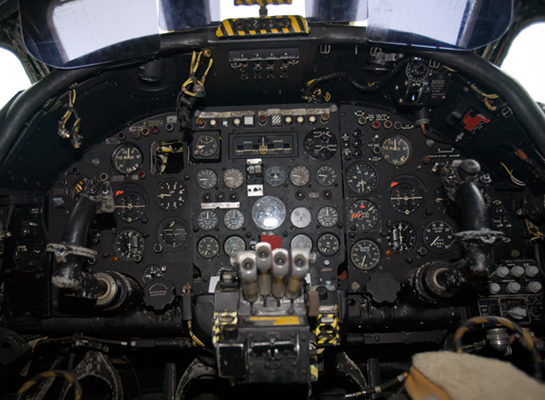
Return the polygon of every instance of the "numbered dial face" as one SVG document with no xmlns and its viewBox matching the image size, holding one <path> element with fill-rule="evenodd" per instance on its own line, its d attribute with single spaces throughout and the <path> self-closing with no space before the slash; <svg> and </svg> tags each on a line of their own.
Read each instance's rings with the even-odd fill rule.
<svg viewBox="0 0 545 400">
<path fill-rule="evenodd" d="M 336 181 L 337 177 L 337 173 L 335 169 L 333 167 L 325 165 L 321 167 L 317 170 L 316 179 L 320 185 L 327 187 L 333 185 Z"/>
<path fill-rule="evenodd" d="M 150 282 L 157 278 L 162 278 L 163 276 L 163 272 L 162 268 L 156 265 L 148 265 L 144 270 L 142 276 L 143 281 L 146 283 Z"/>
<path fill-rule="evenodd" d="M 418 238 L 417 232 L 413 225 L 407 222 L 403 221 L 397 221 L 389 228 L 388 233 L 387 239 L 389 248 L 393 251 L 399 254 L 407 253 L 413 250 L 416 246 Z"/>
<path fill-rule="evenodd" d="M 126 186 L 122 186 L 116 190 L 114 199 L 115 205 L 115 211 L 114 213 L 115 217 L 124 222 L 131 222 L 138 221 L 144 214 L 147 209 L 147 202 L 145 198 L 143 190 L 139 188 Z"/>
<path fill-rule="evenodd" d="M 227 169 L 224 173 L 224 182 L 226 186 L 232 189 L 235 189 L 241 186 L 244 182 L 244 176 L 242 172 L 238 169 L 234 168 L 229 168 L 231 169 Z"/>
<path fill-rule="evenodd" d="M 339 217 L 337 210 L 333 207 L 329 206 L 325 206 L 319 210 L 317 215 L 317 219 L 320 224 L 321 225 L 326 228 L 330 228 L 336 225 L 338 221 Z"/>
<path fill-rule="evenodd" d="M 134 229 L 123 229 L 115 235 L 113 243 L 114 252 L 121 260 L 128 261 L 140 261 L 145 248 L 145 242 L 141 233 Z"/>
<path fill-rule="evenodd" d="M 206 259 L 210 259 L 216 256 L 219 252 L 219 247 L 220 249 L 219 243 L 215 238 L 208 236 L 199 240 L 197 247 L 198 252 L 200 256 Z"/>
<path fill-rule="evenodd" d="M 319 237 L 317 243 L 317 247 L 320 253 L 326 256 L 331 256 L 335 254 L 339 249 L 339 242 L 338 238 L 334 235 L 329 233 L 327 233 Z"/>
<path fill-rule="evenodd" d="M 446 253 L 452 248 L 454 241 L 454 235 L 455 233 L 453 227 L 448 222 L 441 220 L 436 220 L 431 222 L 424 228 L 422 240 L 428 249 L 433 252 L 440 253 Z"/>
<path fill-rule="evenodd" d="M 200 188 L 207 190 L 212 189 L 217 184 L 218 180 L 218 178 L 216 174 L 213 170 L 209 169 L 202 169 L 204 170 L 200 170 L 197 174 L 197 183 Z"/>
<path fill-rule="evenodd" d="M 368 164 L 355 164 L 350 167 L 347 172 L 346 179 L 349 189 L 358 194 L 367 194 L 373 191 L 376 187 L 378 183 L 378 174 L 375 168 Z"/>
<path fill-rule="evenodd" d="M 217 140 L 215 137 L 208 135 L 200 135 L 197 139 L 194 144 L 194 152 L 193 150 L 194 155 L 202 157 L 210 157 L 214 155 L 218 151 L 219 145 Z"/>
<path fill-rule="evenodd" d="M 270 166 L 266 171 L 265 175 L 265 179 L 268 184 L 273 187 L 277 187 L 285 183 L 286 179 L 286 175 L 284 170 L 282 167 L 276 166 Z"/>
<path fill-rule="evenodd" d="M 177 248 L 183 245 L 186 240 L 188 236 L 188 231 L 187 227 L 183 221 L 176 218 L 172 218 L 165 221 L 160 225 L 158 233 L 159 239 L 167 246 L 173 248 Z"/>
<path fill-rule="evenodd" d="M 160 183 L 155 192 L 155 197 L 156 201 L 160 208 L 167 211 L 176 210 L 180 208 L 185 201 L 185 194 L 186 190 L 184 184 L 180 181 L 176 179 L 169 179 Z"/>
<path fill-rule="evenodd" d="M 274 196 L 264 196 L 257 200 L 252 208 L 252 218 L 255 224 L 260 228 L 266 231 L 278 228 L 284 222 L 286 215 L 286 209 L 284 203 L 278 198 Z"/>
<path fill-rule="evenodd" d="M 304 186 L 308 184 L 310 180 L 310 170 L 305 166 L 296 166 L 290 171 L 289 176 L 291 183 L 295 186 L 300 187 Z"/>
<path fill-rule="evenodd" d="M 292 212 L 290 218 L 291 222 L 295 227 L 300 228 L 304 228 L 310 225 L 312 219 L 311 212 L 305 207 L 296 207 Z"/>
<path fill-rule="evenodd" d="M 420 210 L 424 205 L 426 201 L 426 191 L 424 185 L 416 177 L 401 177 L 390 183 L 389 198 L 390 204 L 394 209 L 403 214 L 408 215 L 412 214 Z"/>
<path fill-rule="evenodd" d="M 377 224 L 379 222 L 380 216 L 379 210 L 377 205 L 371 201 L 363 199 L 354 202 L 350 207 L 348 211 L 350 226 L 356 230 L 368 231 L 374 228 Z"/>
<path fill-rule="evenodd" d="M 115 169 L 119 172 L 123 174 L 130 174 L 138 170 L 142 164 L 143 160 L 143 155 L 139 148 L 134 145 L 135 144 L 127 143 L 119 146 L 115 149 L 112 155 L 112 163 Z"/>
<path fill-rule="evenodd" d="M 338 144 L 336 136 L 330 131 L 326 129 L 316 129 L 306 134 L 304 141 L 304 147 L 305 151 L 312 159 L 322 161 L 328 160 L 334 156 L 338 148 Z"/>
<path fill-rule="evenodd" d="M 202 229 L 206 231 L 212 230 L 216 227 L 218 223 L 218 219 L 217 215 L 214 211 L 210 210 L 202 210 L 198 216 L 197 221 L 198 226 Z"/>
<path fill-rule="evenodd" d="M 310 250 L 312 249 L 312 240 L 308 236 L 303 234 L 299 234 L 294 237 L 291 242 L 291 248 L 307 249 Z"/>
<path fill-rule="evenodd" d="M 224 250 L 226 254 L 232 257 L 233 255 L 234 257 L 237 252 L 243 251 L 246 249 L 246 245 L 244 241 L 241 237 L 237 236 L 231 236 L 225 241 L 224 246 Z"/>
<path fill-rule="evenodd" d="M 350 258 L 355 267 L 364 270 L 368 270 L 373 268 L 379 264 L 381 258 L 381 254 L 379 246 L 374 242 L 368 239 L 364 239 L 355 243 L 352 248 L 350 254 Z"/>
<path fill-rule="evenodd" d="M 385 161 L 392 165 L 399 166 L 405 164 L 409 160 L 412 153 L 412 147 L 408 139 L 407 139 L 402 136 L 392 136 L 385 139 L 381 146 L 383 158 Z"/>
<path fill-rule="evenodd" d="M 245 219 L 244 215 L 240 210 L 236 209 L 231 209 L 225 213 L 224 219 L 224 223 L 227 228 L 231 230 L 238 230 L 244 225 Z"/>
</svg>

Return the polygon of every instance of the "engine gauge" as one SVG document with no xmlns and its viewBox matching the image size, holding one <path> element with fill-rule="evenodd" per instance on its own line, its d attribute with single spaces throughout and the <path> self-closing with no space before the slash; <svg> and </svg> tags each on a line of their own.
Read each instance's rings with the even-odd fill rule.
<svg viewBox="0 0 545 400">
<path fill-rule="evenodd" d="M 173 248 L 177 248 L 181 246 L 186 240 L 188 236 L 188 229 L 185 223 L 181 220 L 177 218 L 169 218 L 160 224 L 158 231 L 158 236 L 159 240 L 169 247 Z"/>
<path fill-rule="evenodd" d="M 286 176 L 285 172 L 283 168 L 279 166 L 270 166 L 266 171 L 265 175 L 265 179 L 268 184 L 273 187 L 277 187 L 283 184 L 286 180 Z"/>
<path fill-rule="evenodd" d="M 320 185 L 327 187 L 331 186 L 335 183 L 337 178 L 337 174 L 336 170 L 332 167 L 327 165 L 324 165 L 318 169 L 316 175 L 316 179 Z"/>
<path fill-rule="evenodd" d="M 290 216 L 290 220 L 293 225 L 298 228 L 305 228 L 310 225 L 312 219 L 311 212 L 305 207 L 297 207 L 292 211 Z"/>
<path fill-rule="evenodd" d="M 320 253 L 326 256 L 331 256 L 335 254 L 339 249 L 340 244 L 338 238 L 334 235 L 330 233 L 326 233 L 326 234 L 321 235 L 317 242 L 317 247 Z"/>
<path fill-rule="evenodd" d="M 305 166 L 299 165 L 291 169 L 289 176 L 291 183 L 295 186 L 300 187 L 304 186 L 308 184 L 310 180 L 310 170 Z"/>
<path fill-rule="evenodd" d="M 348 214 L 351 228 L 362 231 L 368 231 L 374 228 L 377 224 L 380 219 L 380 215 L 378 207 L 376 204 L 369 200 L 362 199 L 356 201 L 352 204 L 348 210 Z"/>
<path fill-rule="evenodd" d="M 231 230 L 237 230 L 241 228 L 244 224 L 245 220 L 244 214 L 239 210 L 237 209 L 229 209 L 225 214 L 224 219 L 224 223 L 227 228 Z"/>
<path fill-rule="evenodd" d="M 391 206 L 397 211 L 403 214 L 408 215 L 412 214 L 420 210 L 426 202 L 426 190 L 424 184 L 414 176 L 401 176 L 391 182 L 389 192 L 389 201 Z"/>
<path fill-rule="evenodd" d="M 412 153 L 412 147 L 409 140 L 402 136 L 398 135 L 394 136 L 390 136 L 384 140 L 381 147 L 383 158 L 385 161 L 392 165 L 399 166 L 405 164 L 409 160 Z"/>
<path fill-rule="evenodd" d="M 395 252 L 399 254 L 407 253 L 413 250 L 416 246 L 418 238 L 417 232 L 413 225 L 408 222 L 404 221 L 397 221 L 392 224 L 388 231 L 387 241 L 390 249 Z"/>
<path fill-rule="evenodd" d="M 291 248 L 307 249 L 310 250 L 312 249 L 312 240 L 308 236 L 303 234 L 299 234 L 294 237 L 291 242 Z"/>
<path fill-rule="evenodd" d="M 200 134 L 195 141 L 193 147 L 193 155 L 201 157 L 211 157 L 217 153 L 219 146 L 218 140 L 213 136 L 204 134 Z"/>
<path fill-rule="evenodd" d="M 120 173 L 128 175 L 138 170 L 142 164 L 143 160 L 143 155 L 140 149 L 135 145 L 131 143 L 125 143 L 120 145 L 113 151 L 111 159 L 114 167 Z"/>
<path fill-rule="evenodd" d="M 231 257 L 236 256 L 234 255 L 238 252 L 243 251 L 246 249 L 246 245 L 244 241 L 241 237 L 237 236 L 232 236 L 228 238 L 227 238 L 224 244 L 224 249 L 225 253 Z"/>
<path fill-rule="evenodd" d="M 306 134 L 304 141 L 304 148 L 309 157 L 315 160 L 322 161 L 328 160 L 334 156 L 338 148 L 338 142 L 336 136 L 332 132 L 327 129 L 316 129 Z"/>
<path fill-rule="evenodd" d="M 140 220 L 147 209 L 147 203 L 144 190 L 137 185 L 129 184 L 128 185 L 124 185 L 115 190 L 115 194 L 114 198 L 115 208 L 114 216 L 120 220 L 126 222 L 132 222 Z"/>
<path fill-rule="evenodd" d="M 197 183 L 200 188 L 207 190 L 212 189 L 217 184 L 218 180 L 218 178 L 216 174 L 213 170 L 209 169 L 201 169 L 197 174 Z"/>
<path fill-rule="evenodd" d="M 176 179 L 167 179 L 159 184 L 155 192 L 155 199 L 160 208 L 167 211 L 179 209 L 185 201 L 185 188 L 184 184 L 180 181 Z"/>
<path fill-rule="evenodd" d="M 204 210 L 199 213 L 199 214 L 197 218 L 197 223 L 200 228 L 206 231 L 212 230 L 217 226 L 218 222 L 218 217 L 216 213 L 214 211 L 210 210 Z"/>
<path fill-rule="evenodd" d="M 286 216 L 286 209 L 284 203 L 278 198 L 274 196 L 265 196 L 258 199 L 254 204 L 252 208 L 252 218 L 255 224 L 260 228 L 266 231 L 275 229 L 282 225 Z"/>
<path fill-rule="evenodd" d="M 238 169 L 236 168 L 228 168 L 224 173 L 224 177 L 223 177 L 225 185 L 231 189 L 235 189 L 241 186 L 244 182 L 244 176 L 242 172 Z"/>
<path fill-rule="evenodd" d="M 197 248 L 199 255 L 206 259 L 210 259 L 216 256 L 219 252 L 219 243 L 214 237 L 209 236 L 201 238 L 198 243 Z"/>
<path fill-rule="evenodd" d="M 381 254 L 379 246 L 374 242 L 368 239 L 364 239 L 355 243 L 352 248 L 350 252 L 350 258 L 355 267 L 364 270 L 368 270 L 373 268 L 379 264 L 381 258 Z"/>
<path fill-rule="evenodd" d="M 348 170 L 346 176 L 346 181 L 350 189 L 354 192 L 358 194 L 367 194 L 373 191 L 376 187 L 378 183 L 378 174 L 375 168 L 368 164 L 358 163 L 351 166 Z"/>
<path fill-rule="evenodd" d="M 145 248 L 145 242 L 142 233 L 134 229 L 128 228 L 119 231 L 115 236 L 113 242 L 114 253 L 122 260 L 127 261 L 140 261 Z"/>
<path fill-rule="evenodd" d="M 435 220 L 426 225 L 423 231 L 423 235 L 422 239 L 427 248 L 431 251 L 437 253 L 446 253 L 452 248 L 454 241 L 454 235 L 455 233 L 453 227 L 447 222 L 443 220 Z"/>
<path fill-rule="evenodd" d="M 142 276 L 142 280 L 146 283 L 150 282 L 157 278 L 162 278 L 164 273 L 163 269 L 159 266 L 153 264 L 148 266 L 144 269 Z"/>
<path fill-rule="evenodd" d="M 338 211 L 334 207 L 330 206 L 325 206 L 319 210 L 317 215 L 317 219 L 321 226 L 326 228 L 330 228 L 336 225 L 338 221 L 339 217 Z"/>
</svg>

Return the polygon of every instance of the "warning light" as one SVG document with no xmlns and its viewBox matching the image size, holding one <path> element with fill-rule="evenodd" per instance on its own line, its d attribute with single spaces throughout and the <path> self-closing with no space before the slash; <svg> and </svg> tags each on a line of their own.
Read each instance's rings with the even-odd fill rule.
<svg viewBox="0 0 545 400">
<path fill-rule="evenodd" d="M 360 209 L 365 209 L 366 207 L 363 203 L 361 206 L 360 204 Z"/>
<path fill-rule="evenodd" d="M 117 190 L 115 195 L 116 197 L 124 193 L 124 191 L 122 190 Z"/>
<path fill-rule="evenodd" d="M 391 184 L 391 188 L 392 188 L 398 185 L 398 182 L 392 182 Z"/>
</svg>

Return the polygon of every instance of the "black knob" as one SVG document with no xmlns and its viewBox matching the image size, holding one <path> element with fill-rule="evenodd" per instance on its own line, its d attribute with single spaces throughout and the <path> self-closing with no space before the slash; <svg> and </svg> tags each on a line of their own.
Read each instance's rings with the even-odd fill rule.
<svg viewBox="0 0 545 400">
<path fill-rule="evenodd" d="M 146 307 L 158 311 L 163 311 L 171 306 L 175 298 L 174 287 L 173 283 L 160 278 L 156 278 L 145 285 L 144 290 L 144 303 Z"/>
</svg>

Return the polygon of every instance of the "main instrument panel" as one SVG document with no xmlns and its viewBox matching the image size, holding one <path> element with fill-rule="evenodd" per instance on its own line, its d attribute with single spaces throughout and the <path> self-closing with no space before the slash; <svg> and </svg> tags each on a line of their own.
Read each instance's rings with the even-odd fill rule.
<svg viewBox="0 0 545 400">
<path fill-rule="evenodd" d="M 101 142 L 59 177 L 49 195 L 49 228 L 52 241 L 59 240 L 84 180 L 92 178 L 110 181 L 114 192 L 115 214 L 97 215 L 91 227 L 90 246 L 99 253 L 91 268 L 95 271 L 112 270 L 134 277 L 143 286 L 154 279 L 163 279 L 173 283 L 178 294 L 192 281 L 194 290 L 203 292 L 213 290 L 214 276 L 231 267 L 231 257 L 265 239 L 282 248 L 309 248 L 317 255 L 310 277 L 315 282 L 335 282 L 338 278 L 345 279 L 351 292 L 370 292 L 377 303 L 393 303 L 405 277 L 415 266 L 439 259 L 451 261 L 461 258 L 461 250 L 454 239 L 459 219 L 443 188 L 440 172 L 443 165 L 461 162 L 463 156 L 452 147 L 427 138 L 420 127 L 390 111 L 349 104 L 320 106 L 288 105 L 204 108 L 195 112 L 191 143 L 182 142 L 176 114 L 165 113 L 136 123 Z M 503 200 L 487 192 L 490 207 L 500 207 Z"/>
</svg>

